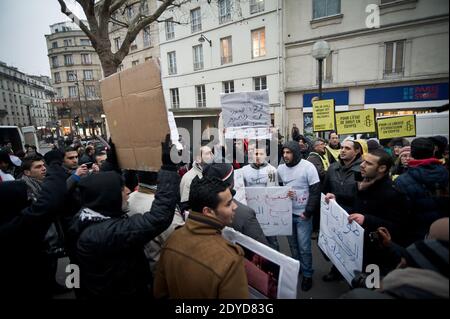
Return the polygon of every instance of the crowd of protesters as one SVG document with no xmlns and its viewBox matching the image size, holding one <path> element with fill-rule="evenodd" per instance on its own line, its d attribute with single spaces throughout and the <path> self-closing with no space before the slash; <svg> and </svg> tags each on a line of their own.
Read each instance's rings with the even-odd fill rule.
<svg viewBox="0 0 450 319">
<path fill-rule="evenodd" d="M 8 297 L 50 298 L 54 293 L 65 289 L 56 283 L 55 276 L 58 258 L 66 255 L 80 270 L 80 288 L 75 290 L 76 298 L 83 299 L 114 298 L 249 298 L 242 248 L 227 241 L 221 235 L 221 229 L 228 226 L 276 250 L 280 250 L 277 236 L 265 236 L 253 209 L 234 199 L 234 170 L 241 169 L 246 187 L 288 186 L 292 206 L 292 234 L 288 239 L 291 257 L 301 261 L 301 289 L 306 292 L 312 288 L 314 268 L 312 246 L 320 224 L 320 197 L 323 192 L 327 201 L 334 200 L 349 213 L 348 223 L 358 223 L 365 229 L 363 265 L 375 264 L 379 266 L 383 280 L 383 291 L 353 289 L 345 298 L 371 297 L 378 298 L 448 298 L 448 140 L 442 136 L 384 141 L 373 139 L 342 138 L 334 131 L 325 138 L 304 137 L 294 125 L 289 141 L 278 145 L 275 164 L 267 159 L 273 151 L 267 141 L 233 141 L 231 157 L 224 147 L 202 145 L 193 151 L 193 163 L 173 164 L 170 154 L 173 146 L 168 136 L 162 143 L 162 165 L 159 172 L 130 171 L 120 170 L 113 143 L 107 149 L 90 145 L 83 147 L 78 139 L 64 149 L 56 147 L 43 156 L 32 147 L 27 147 L 26 153 L 15 155 L 10 145 L 0 149 L 0 199 L 2 206 L 0 217 L 0 248 L 2 255 L 0 266 L 0 295 Z M 321 284 L 343 279 L 334 265 Z M 427 283 L 421 286 L 420 279 Z"/>
</svg>

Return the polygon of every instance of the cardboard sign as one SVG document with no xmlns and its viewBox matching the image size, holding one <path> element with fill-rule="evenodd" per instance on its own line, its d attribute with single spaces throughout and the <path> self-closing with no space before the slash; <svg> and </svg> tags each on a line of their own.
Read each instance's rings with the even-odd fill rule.
<svg viewBox="0 0 450 319">
<path fill-rule="evenodd" d="M 336 113 L 336 127 L 338 135 L 344 135 L 368 133 L 376 133 L 375 109 L 368 109 L 366 110 L 348 111 L 340 112 Z"/>
<path fill-rule="evenodd" d="M 235 127 L 268 127 L 271 125 L 271 121 L 269 105 L 269 99 L 268 90 L 263 90 L 265 91 L 244 92 L 225 94 L 221 94 L 221 101 L 224 128 Z"/>
<path fill-rule="evenodd" d="M 335 130 L 335 110 L 334 99 L 328 100 L 319 100 L 313 102 L 313 132 L 327 131 L 331 131 Z"/>
<path fill-rule="evenodd" d="M 124 169 L 129 169 L 149 171 L 159 171 L 161 164 L 161 144 L 165 139 L 166 134 L 170 132 L 166 107 L 161 82 L 159 66 L 152 60 L 137 66 L 112 75 L 101 81 L 101 91 L 104 109 L 108 122 L 112 140 L 115 144 L 120 167 Z"/>
<path fill-rule="evenodd" d="M 377 121 L 378 137 L 381 141 L 381 139 L 387 139 L 403 137 L 416 137 L 416 119 L 415 115 L 407 115 L 405 116 L 398 116 L 394 117 L 378 118 Z"/>
</svg>

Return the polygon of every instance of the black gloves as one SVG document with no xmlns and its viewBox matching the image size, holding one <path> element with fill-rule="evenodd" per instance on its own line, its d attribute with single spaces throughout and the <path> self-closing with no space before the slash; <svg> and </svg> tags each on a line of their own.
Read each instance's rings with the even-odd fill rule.
<svg viewBox="0 0 450 319">
<path fill-rule="evenodd" d="M 118 161 L 115 145 L 112 141 L 111 137 L 108 142 L 110 146 L 107 151 L 107 158 L 105 162 L 101 167 L 101 171 L 115 171 L 121 174 L 121 170 Z"/>
<path fill-rule="evenodd" d="M 44 157 L 46 164 L 49 166 L 54 163 L 59 164 L 57 165 L 62 165 L 64 158 L 64 153 L 57 149 L 53 149 L 45 154 Z"/>
<path fill-rule="evenodd" d="M 172 147 L 175 147 L 174 143 L 173 145 L 170 138 L 170 134 L 167 134 L 164 142 L 161 143 L 162 153 L 162 164 L 161 169 L 165 170 L 176 171 L 178 170 L 177 164 L 173 163 L 171 159 L 171 151 Z"/>
</svg>

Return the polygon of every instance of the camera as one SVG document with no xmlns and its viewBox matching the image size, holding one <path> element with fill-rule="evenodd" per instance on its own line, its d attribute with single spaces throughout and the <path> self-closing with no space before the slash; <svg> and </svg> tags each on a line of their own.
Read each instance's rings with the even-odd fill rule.
<svg viewBox="0 0 450 319">
<path fill-rule="evenodd" d="M 88 163 L 83 163 L 88 167 L 86 168 L 91 169 L 94 163 L 92 162 L 86 162 Z"/>
</svg>

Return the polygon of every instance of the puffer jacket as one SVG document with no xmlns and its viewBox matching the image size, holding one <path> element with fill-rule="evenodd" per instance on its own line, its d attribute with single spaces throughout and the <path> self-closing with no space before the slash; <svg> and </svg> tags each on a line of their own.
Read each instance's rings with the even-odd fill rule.
<svg viewBox="0 0 450 319">
<path fill-rule="evenodd" d="M 122 210 L 122 198 L 121 191 L 123 184 L 121 176 L 114 172 L 105 172 L 83 178 L 79 183 L 82 205 L 82 209 L 75 217 L 70 231 L 76 239 L 72 244 L 75 251 L 76 261 L 80 268 L 80 296 L 89 299 L 106 298 L 110 299 L 146 298 L 150 296 L 151 274 L 144 252 L 144 245 L 161 233 L 169 226 L 173 218 L 176 204 L 179 200 L 179 175 L 173 171 L 160 170 L 159 175 L 159 183 L 157 192 L 150 211 L 142 215 L 138 214 L 128 217 Z"/>
</svg>

